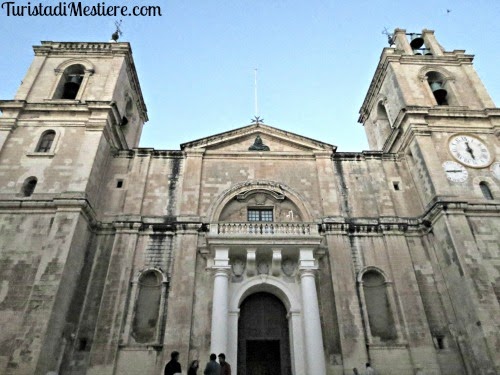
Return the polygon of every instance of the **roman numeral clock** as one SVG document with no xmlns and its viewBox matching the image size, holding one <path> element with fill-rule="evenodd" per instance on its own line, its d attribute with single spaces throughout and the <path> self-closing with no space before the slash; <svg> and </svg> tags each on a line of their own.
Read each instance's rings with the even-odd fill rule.
<svg viewBox="0 0 500 375">
<path fill-rule="evenodd" d="M 456 134 L 451 136 L 448 142 L 448 150 L 456 161 L 447 161 L 442 164 L 448 179 L 453 182 L 463 182 L 468 178 L 468 173 L 464 166 L 474 168 L 483 168 L 487 167 L 492 163 L 493 159 L 486 143 L 477 137 L 469 134 Z"/>
<path fill-rule="evenodd" d="M 451 137 L 449 141 L 449 150 L 454 158 L 461 163 L 467 166 L 475 168 L 484 168 L 491 164 L 491 155 L 485 143 L 481 140 L 474 136 L 466 134 L 459 134 Z"/>
</svg>

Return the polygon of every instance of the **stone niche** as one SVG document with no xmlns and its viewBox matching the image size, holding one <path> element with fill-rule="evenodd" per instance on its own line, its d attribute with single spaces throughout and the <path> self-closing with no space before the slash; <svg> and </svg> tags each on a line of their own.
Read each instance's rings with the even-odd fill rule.
<svg viewBox="0 0 500 375">
<path fill-rule="evenodd" d="M 273 191 L 261 190 L 251 190 L 237 195 L 225 205 L 219 217 L 219 222 L 244 222 L 248 221 L 248 210 L 272 210 L 273 218 L 272 222 L 303 222 L 303 216 L 298 207 L 289 199 L 285 195 Z"/>
</svg>

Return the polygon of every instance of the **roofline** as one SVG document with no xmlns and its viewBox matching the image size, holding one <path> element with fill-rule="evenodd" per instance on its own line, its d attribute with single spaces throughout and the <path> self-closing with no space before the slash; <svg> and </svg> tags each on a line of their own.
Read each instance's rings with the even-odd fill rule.
<svg viewBox="0 0 500 375">
<path fill-rule="evenodd" d="M 186 148 L 192 147 L 204 144 L 208 145 L 212 141 L 214 141 L 226 135 L 232 134 L 243 133 L 247 129 L 254 128 L 271 129 L 280 133 L 284 136 L 291 136 L 294 138 L 304 139 L 321 146 L 324 148 L 330 149 L 335 152 L 338 146 L 333 145 L 304 136 L 291 132 L 287 131 L 268 125 L 261 123 L 257 123 L 255 124 L 251 124 L 238 128 L 219 133 L 214 135 L 183 143 L 180 146 L 181 150 L 184 150 Z"/>
</svg>

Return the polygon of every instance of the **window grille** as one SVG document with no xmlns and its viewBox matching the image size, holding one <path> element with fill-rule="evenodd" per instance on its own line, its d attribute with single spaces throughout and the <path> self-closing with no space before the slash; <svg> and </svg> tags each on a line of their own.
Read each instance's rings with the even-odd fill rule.
<svg viewBox="0 0 500 375">
<path fill-rule="evenodd" d="M 261 221 L 272 222 L 273 220 L 273 210 L 271 209 L 248 209 L 248 211 L 247 215 L 248 221 Z"/>
</svg>

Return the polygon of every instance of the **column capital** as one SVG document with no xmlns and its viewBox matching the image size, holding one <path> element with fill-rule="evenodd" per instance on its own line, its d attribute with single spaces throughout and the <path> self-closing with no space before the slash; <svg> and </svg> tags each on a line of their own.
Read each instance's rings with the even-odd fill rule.
<svg viewBox="0 0 500 375">
<path fill-rule="evenodd" d="M 215 277 L 220 276 L 229 277 L 231 272 L 231 266 L 228 266 L 218 267 L 215 266 L 211 268 L 211 270 L 213 273 Z"/>
<path fill-rule="evenodd" d="M 315 278 L 316 272 L 317 274 L 317 269 L 303 268 L 301 269 L 299 269 L 299 274 L 301 279 L 307 277 L 311 277 Z"/>
</svg>

